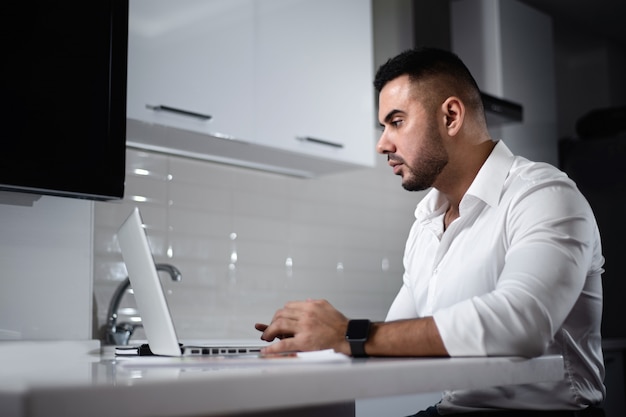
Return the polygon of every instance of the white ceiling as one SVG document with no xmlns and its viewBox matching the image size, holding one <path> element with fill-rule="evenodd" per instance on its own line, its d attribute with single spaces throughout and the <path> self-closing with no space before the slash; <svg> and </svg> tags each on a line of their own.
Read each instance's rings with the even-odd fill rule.
<svg viewBox="0 0 626 417">
<path fill-rule="evenodd" d="M 556 25 L 565 24 L 569 26 L 580 27 L 581 31 L 594 33 L 600 36 L 609 38 L 619 43 L 626 48 L 626 0 L 520 0 L 523 2 L 552 16 Z"/>
</svg>

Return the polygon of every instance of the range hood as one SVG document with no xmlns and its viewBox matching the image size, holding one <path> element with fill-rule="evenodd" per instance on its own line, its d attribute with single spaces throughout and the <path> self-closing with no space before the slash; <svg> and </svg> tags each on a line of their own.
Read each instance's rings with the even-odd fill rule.
<svg viewBox="0 0 626 417">
<path fill-rule="evenodd" d="M 522 105 L 481 92 L 481 96 L 486 116 L 488 127 L 495 127 L 510 123 L 521 122 L 523 119 L 523 109 Z"/>
</svg>

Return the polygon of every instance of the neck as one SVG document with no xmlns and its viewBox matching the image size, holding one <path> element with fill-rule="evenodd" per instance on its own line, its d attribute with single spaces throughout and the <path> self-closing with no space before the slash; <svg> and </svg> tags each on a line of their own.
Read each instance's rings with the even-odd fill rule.
<svg viewBox="0 0 626 417">
<path fill-rule="evenodd" d="M 471 144 L 467 146 L 461 146 L 456 149 L 454 153 L 450 153 L 450 161 L 438 179 L 434 187 L 439 190 L 448 201 L 450 205 L 451 216 L 459 217 L 459 205 L 461 200 L 474 180 L 480 169 L 491 153 L 496 143 L 489 139 L 476 144 Z"/>
<path fill-rule="evenodd" d="M 455 207 L 451 204 L 444 215 L 444 216 L 443 222 L 444 232 L 454 220 L 460 216 L 459 210 L 458 206 Z"/>
</svg>

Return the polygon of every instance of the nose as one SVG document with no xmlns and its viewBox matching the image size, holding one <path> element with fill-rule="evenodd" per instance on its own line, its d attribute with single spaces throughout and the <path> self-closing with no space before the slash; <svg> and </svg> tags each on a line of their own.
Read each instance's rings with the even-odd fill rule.
<svg viewBox="0 0 626 417">
<path fill-rule="evenodd" d="M 385 154 L 394 153 L 395 151 L 395 146 L 394 146 L 392 141 L 388 138 L 388 136 L 385 131 L 383 131 L 377 143 L 376 148 L 377 153 L 381 154 Z"/>
</svg>

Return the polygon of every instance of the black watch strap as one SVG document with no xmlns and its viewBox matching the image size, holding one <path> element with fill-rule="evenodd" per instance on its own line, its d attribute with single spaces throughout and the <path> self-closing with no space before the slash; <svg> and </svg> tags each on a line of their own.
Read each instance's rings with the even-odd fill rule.
<svg viewBox="0 0 626 417">
<path fill-rule="evenodd" d="M 365 342 L 357 341 L 349 341 L 351 350 L 351 355 L 356 358 L 362 357 L 366 357 L 368 356 L 365 351 L 364 346 Z"/>
<path fill-rule="evenodd" d="M 351 355 L 354 357 L 367 357 L 364 346 L 368 338 L 371 324 L 370 320 L 362 319 L 355 320 L 349 320 L 348 327 L 345 338 L 349 343 L 351 351 Z"/>
</svg>

